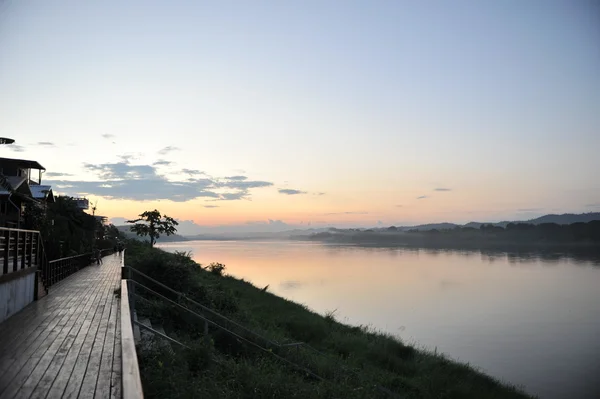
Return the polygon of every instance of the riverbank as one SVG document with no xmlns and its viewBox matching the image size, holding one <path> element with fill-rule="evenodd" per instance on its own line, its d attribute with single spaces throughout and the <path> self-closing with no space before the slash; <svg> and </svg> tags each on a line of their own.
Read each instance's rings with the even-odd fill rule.
<svg viewBox="0 0 600 399">
<path fill-rule="evenodd" d="M 245 281 L 200 269 L 190 258 L 180 254 L 171 254 L 131 241 L 128 246 L 127 263 L 273 341 L 281 343 L 303 341 L 324 354 L 316 354 L 305 348 L 273 348 L 270 354 L 211 327 L 209 343 L 203 339 L 203 323 L 196 323 L 162 302 L 155 300 L 137 302 L 140 313 L 163 325 L 168 334 L 173 333 L 193 349 L 171 354 L 159 349 L 145 351 L 139 354 L 147 397 L 187 397 L 205 395 L 209 397 L 350 397 L 389 397 L 387 390 L 406 398 L 458 397 L 463 398 L 522 398 L 526 395 L 471 368 L 451 361 L 439 355 L 420 351 L 397 340 L 364 327 L 351 327 L 337 322 L 334 315 L 321 316 L 300 305 L 271 294 L 263 287 L 255 287 Z M 274 357 L 273 352 L 307 369 L 302 372 L 292 365 Z"/>
</svg>

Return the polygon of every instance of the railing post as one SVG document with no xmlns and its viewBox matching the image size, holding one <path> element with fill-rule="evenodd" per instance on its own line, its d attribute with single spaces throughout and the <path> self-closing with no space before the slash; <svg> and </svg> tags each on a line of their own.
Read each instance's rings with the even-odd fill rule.
<svg viewBox="0 0 600 399">
<path fill-rule="evenodd" d="M 27 234 L 29 238 L 29 251 L 27 257 L 28 255 L 28 267 L 32 267 L 33 265 L 33 236 L 34 232 L 30 232 Z"/>
<path fill-rule="evenodd" d="M 21 250 L 21 269 L 24 269 L 26 265 L 27 244 L 27 233 L 25 232 L 22 233 L 23 237 L 23 240 Z"/>
<path fill-rule="evenodd" d="M 5 230 L 4 233 L 4 245 L 5 243 L 4 251 L 3 272 L 3 274 L 7 274 L 8 272 L 10 249 L 10 230 Z"/>
<path fill-rule="evenodd" d="M 14 243 L 13 263 L 13 272 L 16 272 L 18 269 L 18 265 L 19 245 L 19 233 L 20 232 L 16 231 L 14 233 L 16 237 L 15 236 Z"/>
<path fill-rule="evenodd" d="M 37 301 L 38 299 L 39 281 L 39 270 L 36 270 L 34 274 L 33 272 L 34 278 L 34 301 Z"/>
</svg>

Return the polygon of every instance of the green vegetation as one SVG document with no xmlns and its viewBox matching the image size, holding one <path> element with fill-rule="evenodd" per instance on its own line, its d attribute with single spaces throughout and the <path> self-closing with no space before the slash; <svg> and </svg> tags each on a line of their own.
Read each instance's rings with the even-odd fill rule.
<svg viewBox="0 0 600 399">
<path fill-rule="evenodd" d="M 172 218 L 165 215 L 164 216 L 156 209 L 153 211 L 146 211 L 139 215 L 138 219 L 126 221 L 131 224 L 132 222 L 131 231 L 142 237 L 148 236 L 150 240 L 150 244 L 152 248 L 161 234 L 168 236 L 175 234 L 178 222 Z"/>
<path fill-rule="evenodd" d="M 97 218 L 84 212 L 71 197 L 63 196 L 57 196 L 55 202 L 47 204 L 28 207 L 24 215 L 24 229 L 39 230 L 44 242 L 46 255 L 49 260 L 91 252 L 95 248 L 105 249 L 110 248 L 114 245 L 113 241 L 119 236 L 119 232 L 112 226 L 104 226 Z"/>
<path fill-rule="evenodd" d="M 134 240 L 129 240 L 125 265 L 135 268 L 201 304 L 231 319 L 227 321 L 145 279 L 141 274 L 133 278 L 238 335 L 234 336 L 211 324 L 206 335 L 203 320 L 157 296 L 144 293 L 141 287 L 137 287 L 136 309 L 139 317 L 149 317 L 152 323 L 163 325 L 167 334 L 188 345 L 189 350 L 173 345 L 174 353 L 157 344 L 145 349 L 140 348 L 139 359 L 146 398 L 380 398 L 394 397 L 411 398 L 521 398 L 528 397 L 516 389 L 505 385 L 465 365 L 456 363 L 440 355 L 419 351 L 390 336 L 376 332 L 364 326 L 352 327 L 336 322 L 333 312 L 323 317 L 301 305 L 276 296 L 245 281 L 225 275 L 225 264 L 212 264 L 204 268 L 193 261 L 189 254 L 165 252 Z M 295 343 L 301 341 L 311 346 L 281 346 L 276 344 Z M 264 351 L 251 344 L 248 340 L 268 349 Z M 240 326 L 247 327 L 261 336 L 255 335 Z M 390 395 L 386 389 L 398 395 Z"/>
</svg>

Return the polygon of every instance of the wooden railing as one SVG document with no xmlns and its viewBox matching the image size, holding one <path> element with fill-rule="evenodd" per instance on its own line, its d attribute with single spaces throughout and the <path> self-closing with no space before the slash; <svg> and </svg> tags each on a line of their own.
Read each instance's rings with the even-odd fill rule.
<svg viewBox="0 0 600 399">
<path fill-rule="evenodd" d="M 144 397 L 134 337 L 133 328 L 134 297 L 132 292 L 130 292 L 131 280 L 124 279 L 126 270 L 124 264 L 125 252 L 123 252 L 121 259 L 122 274 L 121 287 L 121 348 L 122 352 L 121 356 L 122 360 L 122 399 L 143 399 Z"/>
<path fill-rule="evenodd" d="M 38 231 L 7 228 L 0 228 L 0 251 L 2 258 L 2 263 L 0 267 L 0 275 L 4 276 L 22 270 L 38 266 L 40 262 L 40 240 Z"/>
<path fill-rule="evenodd" d="M 7 278 L 13 273 L 19 272 L 18 274 L 38 272 L 46 289 L 59 281 L 92 263 L 94 259 L 93 253 L 89 253 L 48 261 L 39 231 L 0 227 L 0 277 Z M 113 249 L 106 249 L 102 251 L 102 257 L 112 253 Z"/>
</svg>

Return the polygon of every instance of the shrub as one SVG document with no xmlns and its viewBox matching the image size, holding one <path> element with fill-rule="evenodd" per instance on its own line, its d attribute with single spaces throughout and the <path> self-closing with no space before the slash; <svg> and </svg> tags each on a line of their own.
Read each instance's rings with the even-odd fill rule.
<svg viewBox="0 0 600 399">
<path fill-rule="evenodd" d="M 226 269 L 226 265 L 217 262 L 213 262 L 208 265 L 206 269 L 213 274 L 217 275 L 222 276 L 225 269 Z"/>
</svg>

